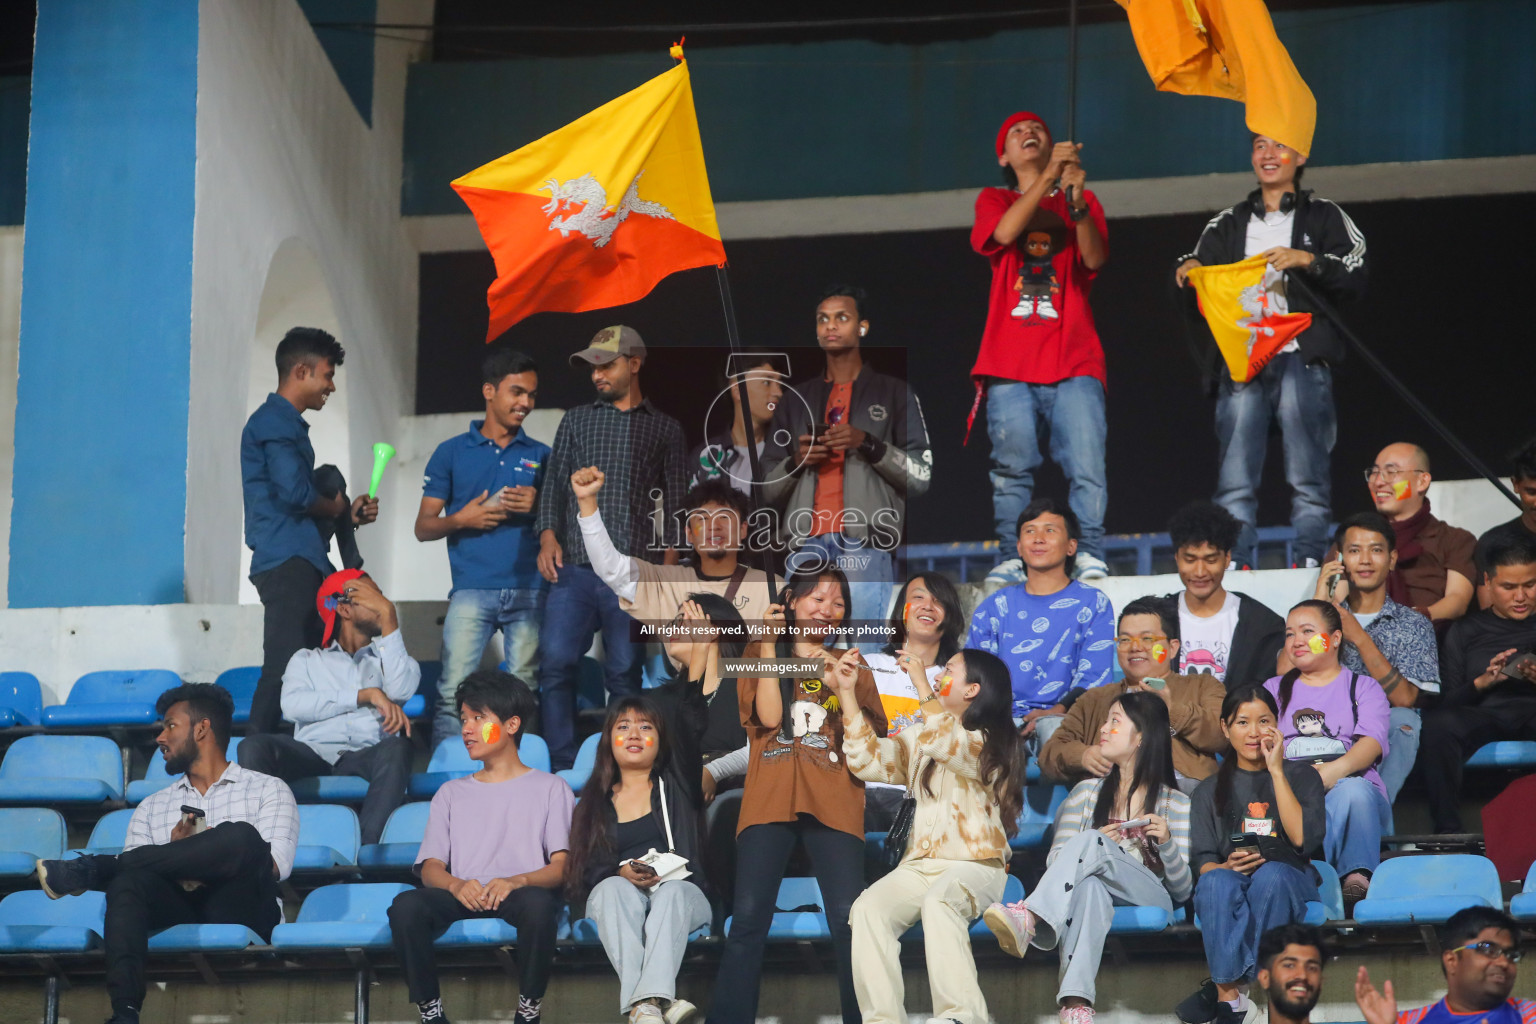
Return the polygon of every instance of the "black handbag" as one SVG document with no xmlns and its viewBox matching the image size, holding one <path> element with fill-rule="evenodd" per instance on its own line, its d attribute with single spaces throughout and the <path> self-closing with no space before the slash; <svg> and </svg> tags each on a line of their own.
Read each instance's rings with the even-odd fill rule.
<svg viewBox="0 0 1536 1024">
<path fill-rule="evenodd" d="M 882 866 L 887 872 L 895 868 L 902 860 L 910 842 L 912 829 L 915 817 L 916 799 L 911 796 L 904 798 L 900 807 L 886 836 L 881 860 Z"/>
</svg>

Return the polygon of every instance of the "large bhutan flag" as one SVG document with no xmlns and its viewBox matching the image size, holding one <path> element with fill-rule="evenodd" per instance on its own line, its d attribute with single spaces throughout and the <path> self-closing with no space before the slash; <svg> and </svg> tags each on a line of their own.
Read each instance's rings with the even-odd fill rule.
<svg viewBox="0 0 1536 1024">
<path fill-rule="evenodd" d="M 625 304 L 645 296 L 662 278 L 678 270 L 726 263 L 709 188 L 686 61 L 553 133 L 456 179 L 451 185 L 470 208 L 493 258 L 498 276 L 488 291 L 490 341 L 531 313 L 545 311 L 577 312 Z"/>
<path fill-rule="evenodd" d="M 1195 289 L 1200 310 L 1209 325 L 1213 338 L 1225 361 L 1233 382 L 1250 381 L 1287 344 L 1311 325 L 1311 313 L 1280 313 L 1271 307 L 1271 293 L 1265 289 L 1266 256 L 1259 254 L 1234 264 L 1194 267 L 1189 274 L 1189 280 Z"/>
</svg>

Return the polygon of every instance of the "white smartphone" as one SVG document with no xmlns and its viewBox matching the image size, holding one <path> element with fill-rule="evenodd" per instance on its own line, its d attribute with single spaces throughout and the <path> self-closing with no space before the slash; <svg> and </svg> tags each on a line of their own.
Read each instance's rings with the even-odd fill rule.
<svg viewBox="0 0 1536 1024">
<path fill-rule="evenodd" d="M 1134 828 L 1145 828 L 1150 822 L 1150 818 L 1144 817 L 1123 822 L 1118 827 L 1123 831 Z"/>
</svg>

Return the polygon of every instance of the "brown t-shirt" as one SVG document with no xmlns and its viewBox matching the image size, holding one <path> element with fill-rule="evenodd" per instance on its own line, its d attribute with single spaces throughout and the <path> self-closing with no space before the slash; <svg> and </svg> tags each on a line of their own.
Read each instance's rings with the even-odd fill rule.
<svg viewBox="0 0 1536 1024">
<path fill-rule="evenodd" d="M 754 824 L 794 821 L 799 814 L 808 814 L 830 828 L 864 837 L 864 783 L 851 773 L 842 752 L 843 718 L 835 693 L 820 679 L 796 680 L 793 703 L 785 709 L 785 720 L 792 724 L 794 737 L 787 742 L 780 738 L 780 729 L 764 727 L 756 713 L 756 679 L 738 680 L 738 694 L 742 723 L 748 735 L 750 755 L 738 823 L 738 833 Z M 879 737 L 886 735 L 887 723 L 872 672 L 862 668 L 854 691 L 868 721 Z"/>
<path fill-rule="evenodd" d="M 694 567 L 657 564 L 635 558 L 631 563 L 637 572 L 636 591 L 633 601 L 620 599 L 621 608 L 637 620 L 652 620 L 669 622 L 677 615 L 680 605 L 689 594 L 704 592 L 724 596 L 731 587 L 731 577 L 703 576 Z M 747 569 L 731 601 L 745 622 L 751 624 L 762 620 L 770 602 L 766 576 L 761 569 Z"/>
<path fill-rule="evenodd" d="M 1475 586 L 1478 580 L 1475 560 L 1476 538 L 1468 531 L 1450 525 L 1431 516 L 1416 536 L 1424 551 L 1414 558 L 1405 560 L 1400 557 L 1394 572 L 1407 587 L 1410 607 L 1423 611 L 1445 596 L 1447 571 L 1456 571 Z"/>
</svg>

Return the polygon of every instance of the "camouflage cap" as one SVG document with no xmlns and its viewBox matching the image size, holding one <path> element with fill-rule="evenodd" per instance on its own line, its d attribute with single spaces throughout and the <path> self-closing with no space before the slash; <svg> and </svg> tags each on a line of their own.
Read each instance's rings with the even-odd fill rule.
<svg viewBox="0 0 1536 1024">
<path fill-rule="evenodd" d="M 605 328 L 597 333 L 586 348 L 572 355 L 569 360 L 574 366 L 579 359 L 593 365 L 604 365 L 620 357 L 638 356 L 643 358 L 646 354 L 646 348 L 638 331 L 631 327 L 619 325 Z"/>
</svg>

